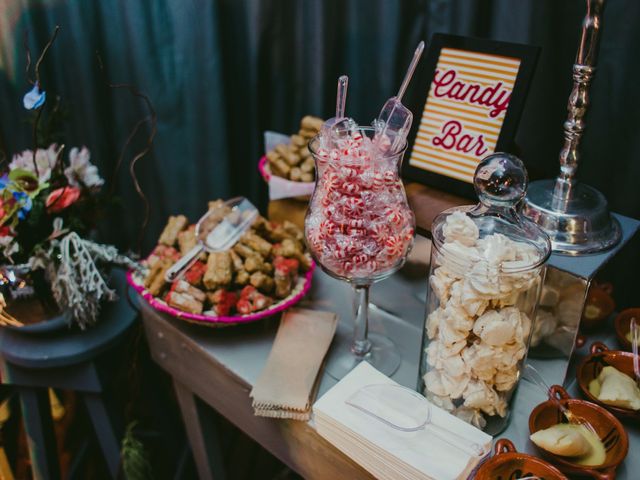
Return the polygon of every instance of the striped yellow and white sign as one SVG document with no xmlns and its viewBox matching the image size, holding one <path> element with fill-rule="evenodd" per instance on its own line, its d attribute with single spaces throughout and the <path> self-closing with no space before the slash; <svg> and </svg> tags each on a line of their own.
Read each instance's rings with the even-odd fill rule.
<svg viewBox="0 0 640 480">
<path fill-rule="evenodd" d="M 494 152 L 520 65 L 520 59 L 491 54 L 487 54 L 443 47 L 430 88 L 409 162 L 412 166 L 471 183 L 476 166 L 483 157 Z"/>
</svg>

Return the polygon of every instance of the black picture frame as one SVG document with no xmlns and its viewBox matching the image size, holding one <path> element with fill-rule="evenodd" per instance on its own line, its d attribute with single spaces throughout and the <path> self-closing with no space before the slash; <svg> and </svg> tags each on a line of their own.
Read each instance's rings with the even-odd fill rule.
<svg viewBox="0 0 640 480">
<path fill-rule="evenodd" d="M 408 137 L 408 149 L 405 155 L 402 171 L 403 178 L 442 190 L 453 194 L 472 199 L 476 198 L 472 184 L 414 166 L 409 163 L 413 147 L 421 122 L 423 113 L 442 49 L 446 47 L 480 53 L 491 54 L 514 58 L 521 62 L 512 91 L 512 95 L 499 134 L 495 150 L 517 154 L 514 140 L 531 81 L 534 73 L 541 47 L 529 45 L 496 41 L 478 38 L 437 33 L 432 36 L 426 56 L 417 68 L 410 96 L 405 103 L 414 114 L 414 121 Z"/>
</svg>

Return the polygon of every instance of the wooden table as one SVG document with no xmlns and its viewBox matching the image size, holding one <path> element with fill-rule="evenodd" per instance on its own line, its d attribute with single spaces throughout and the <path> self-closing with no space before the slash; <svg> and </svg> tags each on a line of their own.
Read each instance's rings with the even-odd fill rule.
<svg viewBox="0 0 640 480">
<path fill-rule="evenodd" d="M 370 474 L 336 449 L 317 434 L 312 423 L 262 418 L 253 415 L 249 393 L 264 365 L 271 348 L 278 324 L 278 318 L 254 324 L 220 329 L 211 329 L 186 323 L 157 312 L 141 301 L 144 324 L 153 359 L 171 375 L 201 479 L 224 478 L 224 470 L 217 446 L 221 440 L 217 438 L 212 417 L 214 411 L 225 417 L 288 466 L 306 479 L 350 479 L 371 478 Z M 425 237 L 419 237 L 404 269 L 392 277 L 372 287 L 371 298 L 373 316 L 370 331 L 384 331 L 398 346 L 402 355 L 402 365 L 392 377 L 399 384 L 412 388 L 416 388 L 423 328 L 430 243 Z M 353 301 L 351 289 L 317 270 L 314 276 L 314 285 L 301 306 L 337 312 L 340 318 L 334 344 L 349 340 L 353 327 Z M 512 422 L 501 436 L 512 439 L 519 451 L 536 452 L 528 438 L 527 419 L 531 408 L 545 399 L 532 384 L 522 381 L 513 403 Z M 428 232 L 435 215 L 444 209 L 470 202 L 415 184 L 409 184 L 406 189 L 421 232 Z M 640 449 L 640 430 L 637 426 L 627 428 L 630 435 L 630 455 L 618 472 L 618 478 L 634 478 L 630 472 L 640 471 L 640 458 L 631 453 Z M 543 372 L 564 367 L 561 360 L 533 360 L 534 365 Z M 319 397 L 337 382 L 323 372 L 318 393 Z M 375 322 L 375 317 L 385 317 L 386 332 L 381 324 Z M 567 385 L 572 395 L 577 395 L 576 385 Z"/>
</svg>

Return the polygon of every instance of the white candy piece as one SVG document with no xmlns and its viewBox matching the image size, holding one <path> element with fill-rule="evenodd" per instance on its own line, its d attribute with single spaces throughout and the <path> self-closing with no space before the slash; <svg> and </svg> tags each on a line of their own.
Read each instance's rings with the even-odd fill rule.
<svg viewBox="0 0 640 480">
<path fill-rule="evenodd" d="M 499 265 L 503 262 L 513 261 L 517 260 L 517 243 L 513 241 L 504 235 L 496 233 L 480 239 L 477 243 L 478 249 L 481 253 L 482 257 L 491 265 Z"/>
<path fill-rule="evenodd" d="M 455 317 L 448 317 L 447 321 L 440 322 L 439 331 L 439 337 L 444 345 L 451 346 L 457 343 L 462 342 L 466 343 L 466 339 L 470 330 L 459 329 L 455 327 Z M 464 316 L 463 319 L 467 319 Z M 453 321 L 449 321 L 450 318 Z"/>
<path fill-rule="evenodd" d="M 435 270 L 429 281 L 430 283 L 431 289 L 441 305 L 446 303 L 449 297 L 451 285 L 455 282 L 456 279 L 448 274 L 446 269 L 439 267 L 435 269 Z"/>
<path fill-rule="evenodd" d="M 515 366 L 505 370 L 501 370 L 497 372 L 493 380 L 495 388 L 498 392 L 507 392 L 514 388 L 519 378 L 519 369 Z"/>
<path fill-rule="evenodd" d="M 494 266 L 492 266 L 485 262 L 476 262 L 468 271 L 467 280 L 471 286 L 481 298 L 490 299 L 502 296 L 503 289 L 510 291 L 509 283 L 502 288 L 500 283 L 503 283 L 504 277 L 499 275 L 499 270 Z"/>
<path fill-rule="evenodd" d="M 438 262 L 441 266 L 445 267 L 449 274 L 458 278 L 464 277 L 467 273 L 481 258 L 480 254 L 475 247 L 466 246 L 457 241 L 450 243 L 444 243 L 442 247 L 442 255 L 438 258 Z"/>
<path fill-rule="evenodd" d="M 451 302 L 446 305 L 443 311 L 443 321 L 453 329 L 465 332 L 465 338 L 473 327 L 474 321 L 472 317 L 467 313 L 465 309 Z"/>
<path fill-rule="evenodd" d="M 450 397 L 446 396 L 442 396 L 434 395 L 429 392 L 426 392 L 426 397 L 432 404 L 449 412 L 452 412 L 456 408 Z"/>
<path fill-rule="evenodd" d="M 439 396 L 447 396 L 453 399 L 460 398 L 470 381 L 470 375 L 464 375 L 453 377 L 446 374 L 438 370 L 430 370 L 424 377 L 426 389 L 432 393 Z"/>
<path fill-rule="evenodd" d="M 470 246 L 474 246 L 479 237 L 479 229 L 473 220 L 465 213 L 457 210 L 448 216 L 443 227 L 443 232 L 446 242 L 453 242 L 457 241 L 463 245 Z"/>
<path fill-rule="evenodd" d="M 470 376 L 471 370 L 466 364 L 463 359 L 459 354 L 454 356 L 447 357 L 441 358 L 441 371 L 450 377 Z"/>
<path fill-rule="evenodd" d="M 442 396 L 446 396 L 447 393 L 442 382 L 442 376 L 438 370 L 430 370 L 424 375 L 423 379 L 427 390 L 435 395 Z"/>
<path fill-rule="evenodd" d="M 500 346 L 514 341 L 515 339 L 517 324 L 510 320 L 514 317 L 503 316 L 500 312 L 492 310 L 483 314 L 475 323 L 473 330 L 474 334 L 481 338 L 482 342 L 486 343 L 492 346 Z"/>
<path fill-rule="evenodd" d="M 488 346 L 482 345 L 478 342 L 465 349 L 462 353 L 463 358 L 471 370 L 473 375 L 479 379 L 487 381 L 491 381 L 495 376 L 497 372 L 496 357 L 494 349 Z"/>
<path fill-rule="evenodd" d="M 430 313 L 427 318 L 426 323 L 427 335 L 429 339 L 435 338 L 438 333 L 440 323 L 444 320 L 444 308 L 438 308 Z"/>
<path fill-rule="evenodd" d="M 463 309 L 464 309 L 467 314 L 472 317 L 482 314 L 490 303 L 487 300 L 481 297 L 477 294 L 476 290 L 472 288 L 466 280 L 458 280 L 452 284 L 450 291 L 450 303 Z"/>
<path fill-rule="evenodd" d="M 471 424 L 480 429 L 483 429 L 486 425 L 486 421 L 479 409 L 477 409 L 466 407 L 459 407 L 452 413 L 456 416 L 466 422 Z"/>
<path fill-rule="evenodd" d="M 485 382 L 481 380 L 472 380 L 467 386 L 463 393 L 464 401 L 464 406 L 479 409 L 490 416 L 497 414 L 496 405 L 499 403 L 500 399 L 497 393 Z"/>
<path fill-rule="evenodd" d="M 442 371 L 441 374 L 441 381 L 444 387 L 446 393 L 450 398 L 455 399 L 462 397 L 463 393 L 471 380 L 470 374 L 465 374 L 457 376 L 452 376 Z"/>
</svg>

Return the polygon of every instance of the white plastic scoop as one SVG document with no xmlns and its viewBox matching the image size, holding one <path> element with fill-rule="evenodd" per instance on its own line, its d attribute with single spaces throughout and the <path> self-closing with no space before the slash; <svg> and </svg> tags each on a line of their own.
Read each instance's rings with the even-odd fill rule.
<svg viewBox="0 0 640 480">
<path fill-rule="evenodd" d="M 483 446 L 435 423 L 432 418 L 431 404 L 425 398 L 414 391 L 400 385 L 380 384 L 371 384 L 361 388 L 344 402 L 390 427 L 401 432 L 414 432 L 428 429 L 433 435 L 453 448 L 473 456 L 482 457 L 486 452 Z"/>
<path fill-rule="evenodd" d="M 397 95 L 388 99 L 375 122 L 382 127 L 377 137 L 379 146 L 381 146 L 385 135 L 390 139 L 389 151 L 394 152 L 404 144 L 412 124 L 413 116 L 412 112 L 402 104 L 402 99 L 415 71 L 415 69 L 424 49 L 425 45 L 424 41 L 421 41 L 416 48 L 413 58 L 406 73 Z"/>
<path fill-rule="evenodd" d="M 346 100 L 348 85 L 348 76 L 343 75 L 338 78 L 336 101 L 336 111 L 335 116 L 325 121 L 321 129 L 321 134 L 322 144 L 324 148 L 332 148 L 336 142 L 333 136 L 340 135 L 344 129 L 339 126 L 346 120 L 345 116 Z"/>
<path fill-rule="evenodd" d="M 208 211 L 198 222 L 195 227 L 196 245 L 174 264 L 165 274 L 165 280 L 170 283 L 181 277 L 196 261 L 199 255 L 204 251 L 211 253 L 229 250 L 236 243 L 257 217 L 258 211 L 250 201 L 243 197 L 237 197 L 225 202 L 219 207 Z"/>
</svg>

